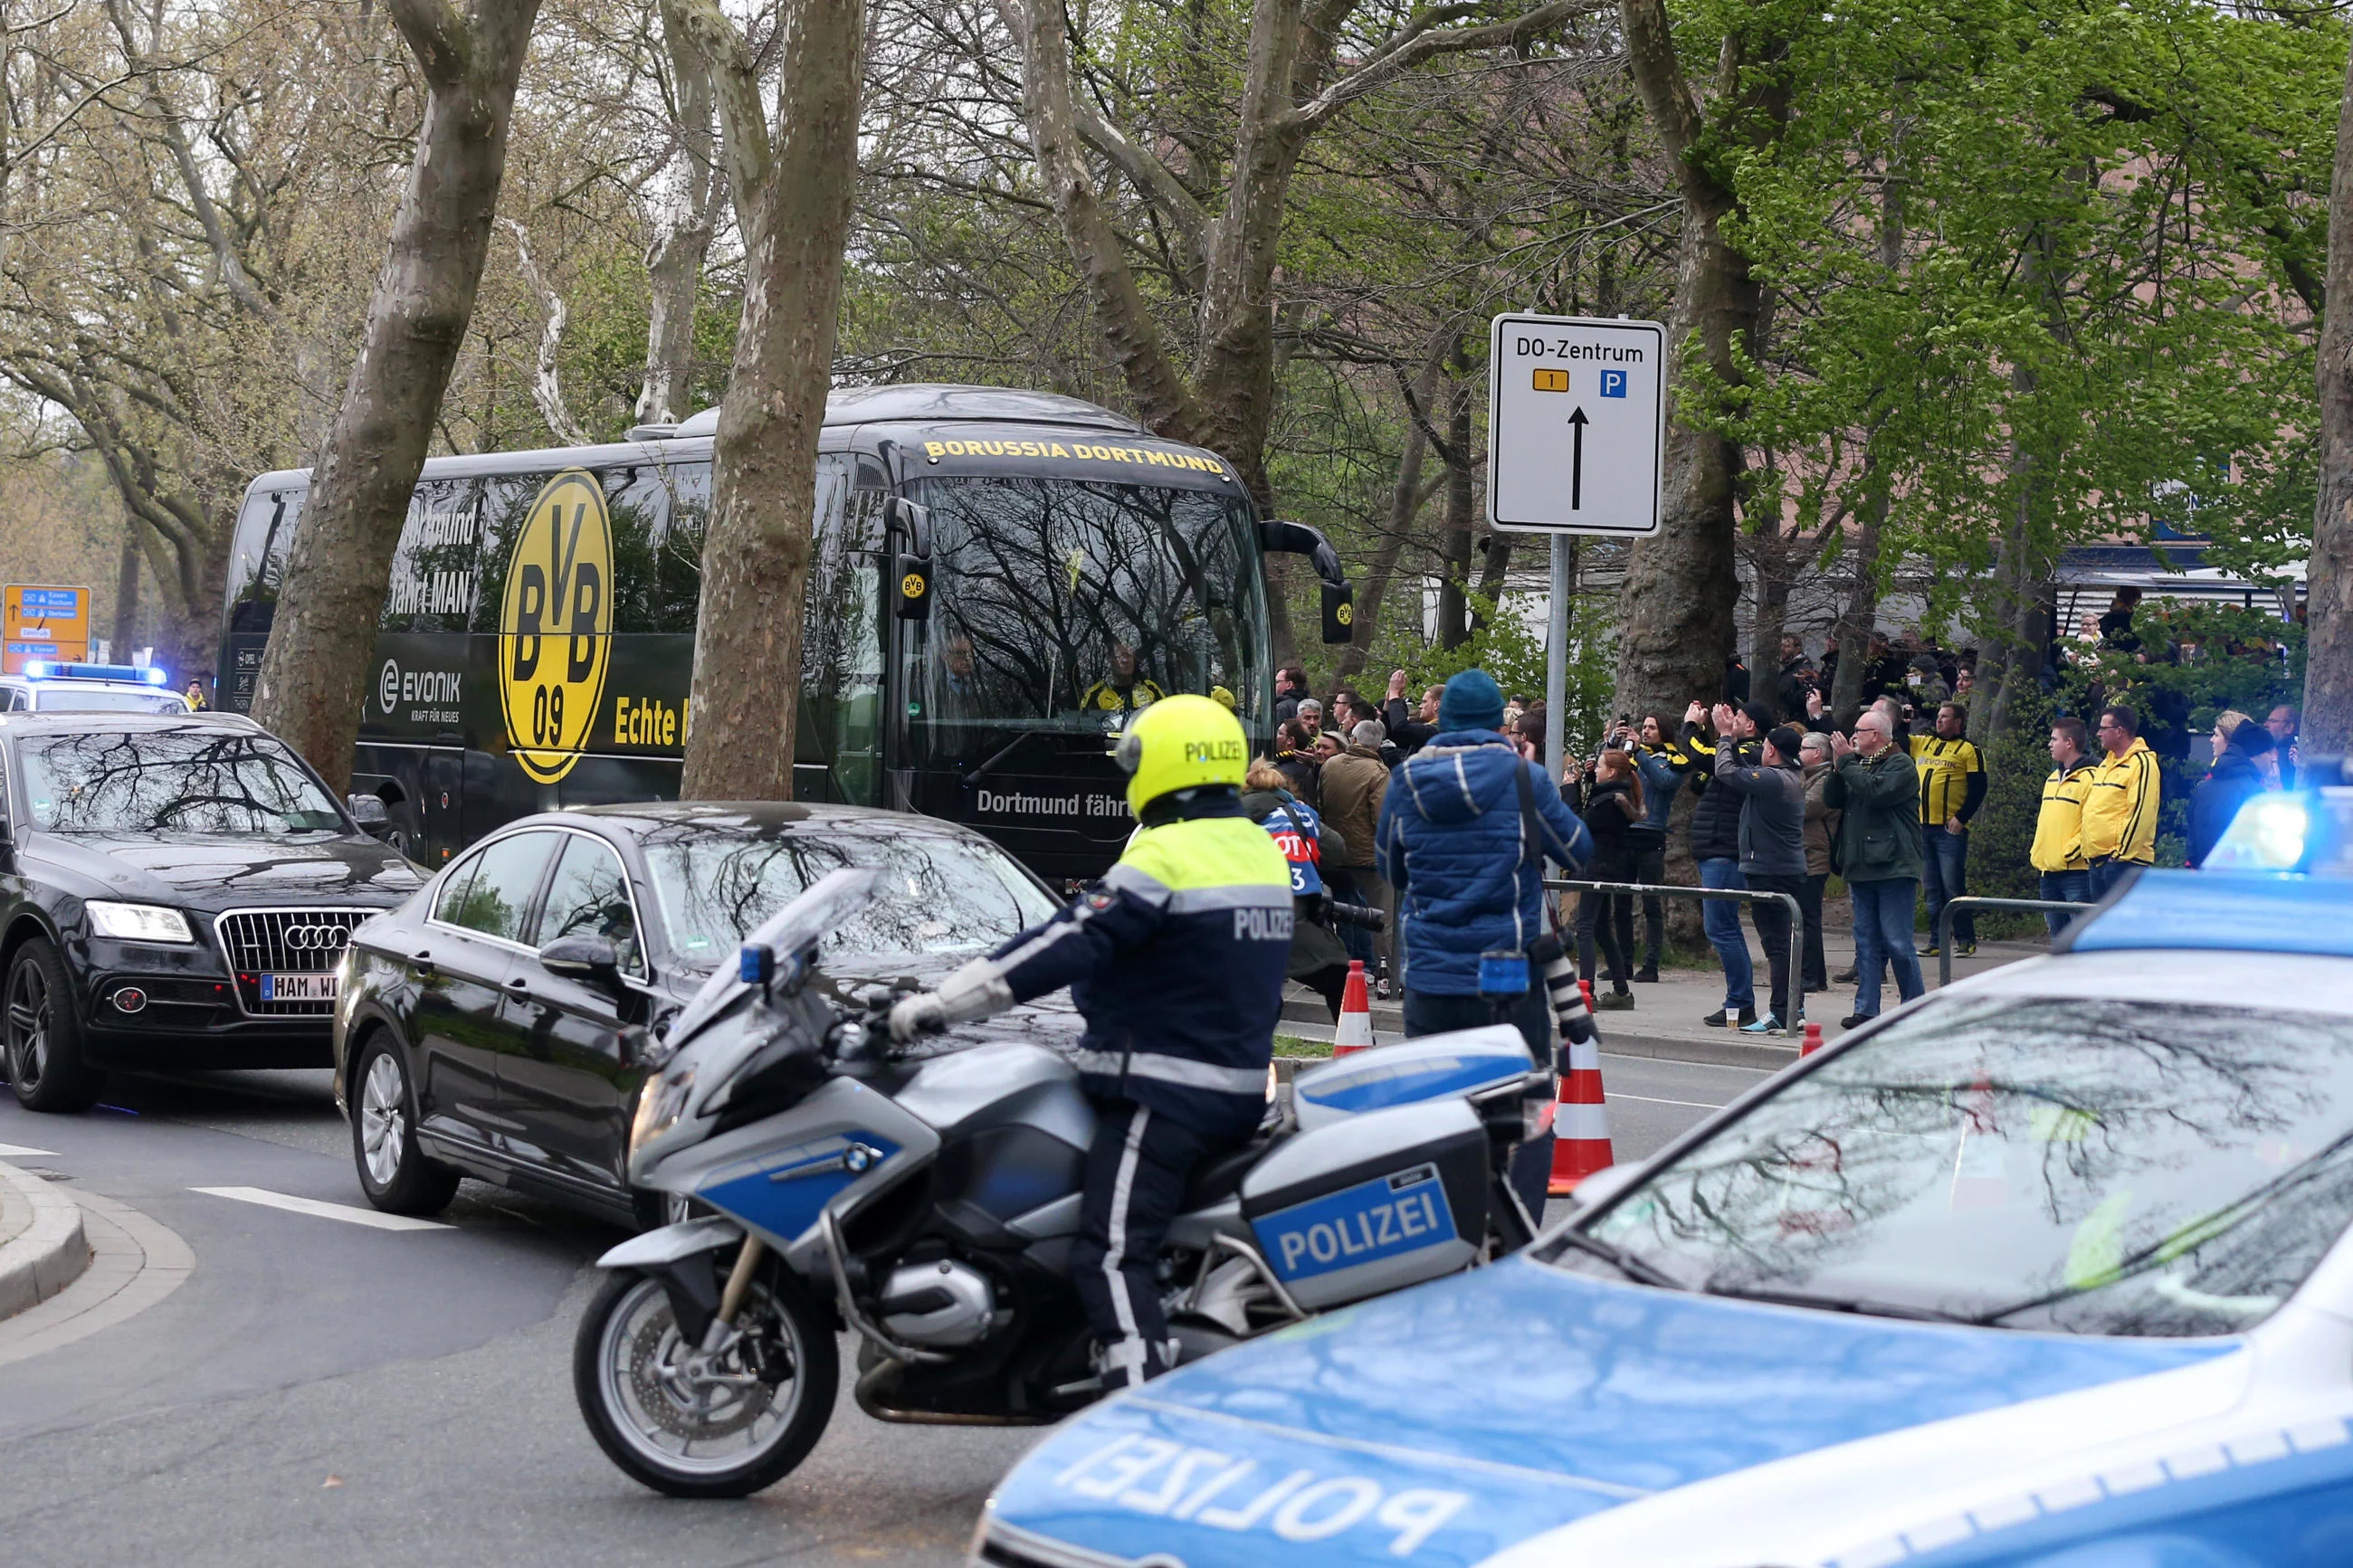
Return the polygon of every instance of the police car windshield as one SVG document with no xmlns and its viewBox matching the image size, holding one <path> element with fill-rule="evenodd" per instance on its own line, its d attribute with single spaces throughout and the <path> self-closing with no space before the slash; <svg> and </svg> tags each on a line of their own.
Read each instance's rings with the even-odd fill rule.
<svg viewBox="0 0 2353 1568">
<path fill-rule="evenodd" d="M 2098 999 L 1983 998 L 1935 1003 L 1799 1079 L 1642 1183 L 1586 1228 L 1690 1289 L 2049 1331 L 2135 1337 L 2235 1333 L 2263 1319 L 2293 1292 L 2353 1217 L 2353 1018 L 2326 1015 Z M 1590 1252 L 1562 1251 L 1559 1267 L 1610 1271 Z"/>
<path fill-rule="evenodd" d="M 916 755 L 929 761 L 981 760 L 1040 730 L 1099 738 L 1135 709 L 1166 693 L 1229 694 L 1246 721 L 1255 712 L 1261 677 L 1257 649 L 1265 619 L 1241 498 L 1195 489 L 1014 477 L 929 479 L 919 489 L 932 519 L 934 607 L 929 622 L 911 623 L 904 643 L 905 719 Z"/>
<path fill-rule="evenodd" d="M 643 842 L 674 954 L 689 968 L 712 968 L 771 916 L 830 871 L 849 866 L 880 871 L 875 899 L 824 939 L 818 952 L 864 957 L 985 951 L 1053 913 L 1057 904 L 996 847 L 933 833 L 907 833 L 902 823 L 891 832 L 724 832 L 702 826 L 658 832 Z"/>
<path fill-rule="evenodd" d="M 238 733 L 150 731 L 138 733 L 87 733 L 26 740 L 19 744 L 23 778 L 34 828 L 58 834 L 297 834 L 344 831 L 344 820 L 331 798 L 280 744 L 265 737 Z"/>
</svg>

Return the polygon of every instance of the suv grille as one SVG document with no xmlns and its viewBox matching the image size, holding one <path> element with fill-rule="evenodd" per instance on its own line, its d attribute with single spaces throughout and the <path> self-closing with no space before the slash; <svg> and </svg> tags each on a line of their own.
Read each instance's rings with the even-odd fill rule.
<svg viewBox="0 0 2353 1568">
<path fill-rule="evenodd" d="M 330 1002 L 263 1002 L 259 994 L 260 973 L 325 973 L 336 968 L 353 928 L 381 911 L 371 909 L 301 908 L 297 909 L 231 910 L 216 918 L 218 939 L 235 975 L 240 1003 L 248 1015 L 262 1016 L 330 1016 L 334 1005 Z"/>
</svg>

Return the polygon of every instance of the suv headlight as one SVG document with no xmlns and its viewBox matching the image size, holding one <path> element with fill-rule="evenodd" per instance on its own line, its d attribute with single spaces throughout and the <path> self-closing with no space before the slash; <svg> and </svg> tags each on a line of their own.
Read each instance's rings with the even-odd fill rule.
<svg viewBox="0 0 2353 1568">
<path fill-rule="evenodd" d="M 155 906 L 92 900 L 85 904 L 93 931 L 102 937 L 160 943 L 192 943 L 195 940 L 185 914 L 176 910 Z"/>
</svg>

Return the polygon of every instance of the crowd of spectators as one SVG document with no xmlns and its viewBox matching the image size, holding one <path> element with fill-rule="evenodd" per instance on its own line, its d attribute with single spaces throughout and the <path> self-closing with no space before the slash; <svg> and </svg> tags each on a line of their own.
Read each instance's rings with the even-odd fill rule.
<svg viewBox="0 0 2353 1568">
<path fill-rule="evenodd" d="M 1972 826 L 1989 797 L 1986 758 L 1966 734 L 1976 684 L 1975 652 L 1873 633 L 1862 648 L 1856 717 L 1841 729 L 1829 714 L 1840 661 L 1835 641 L 1815 659 L 1797 635 L 1780 639 L 1778 666 L 1759 679 L 1734 658 L 1715 702 L 1692 701 L 1679 718 L 1621 715 L 1588 762 L 1567 755 L 1556 791 L 1590 846 L 1586 879 L 1653 887 L 1666 884 L 1670 830 L 1680 797 L 1695 796 L 1683 827 L 1699 887 L 1788 897 L 1704 902 L 1701 924 L 1724 977 L 1724 999 L 1705 1022 L 1754 1034 L 1789 1034 L 1803 1017 L 1806 995 L 1853 984 L 1850 1027 L 1878 1015 L 1889 985 L 1906 1001 L 1923 989 L 1922 957 L 1936 957 L 1947 906 L 1968 894 Z M 1496 691 L 1496 713 L 1462 700 L 1447 714 L 1447 688 L 1430 684 L 1409 695 L 1408 673 L 1395 670 L 1377 702 L 1346 687 L 1317 698 L 1300 668 L 1278 671 L 1276 745 L 1252 768 L 1250 810 L 1280 835 L 1295 819 L 1317 844 L 1322 896 L 1385 910 L 1388 928 L 1379 935 L 1348 925 L 1300 961 L 1330 996 L 1348 958 L 1363 959 L 1382 996 L 1407 984 L 1398 890 L 1386 874 L 1380 828 L 1395 777 L 1452 721 L 1542 767 L 1545 704 Z M 2093 714 L 2057 718 L 2029 858 L 2042 899 L 2059 906 L 2097 901 L 2134 867 L 2154 864 L 2163 782 L 2146 727 L 2172 718 L 2140 691 L 2141 701 L 2101 701 Z M 2248 797 L 2295 784 L 2296 710 L 2282 705 L 2263 720 L 2226 710 L 2213 727 L 2213 768 L 2189 802 L 2189 864 L 2200 865 Z M 1636 984 L 1658 982 L 1668 922 L 1660 897 L 1588 894 L 1563 925 L 1578 971 L 1605 1011 L 1636 1006 Z M 2083 628 L 2083 638 L 2136 659 L 2170 655 L 2147 647 L 2135 630 L 2137 595 L 2128 590 Z M 1833 975 L 1824 957 L 1824 906 L 1834 879 L 1851 901 L 1856 963 Z M 1959 909 L 1948 925 L 1956 955 L 1975 953 L 1975 920 Z M 1762 1005 L 1744 923 L 1754 929 L 1767 957 Z M 2045 917 L 2055 936 L 2073 911 L 2055 908 Z M 1925 893 L 1927 936 L 1915 936 L 1915 912 Z"/>
</svg>

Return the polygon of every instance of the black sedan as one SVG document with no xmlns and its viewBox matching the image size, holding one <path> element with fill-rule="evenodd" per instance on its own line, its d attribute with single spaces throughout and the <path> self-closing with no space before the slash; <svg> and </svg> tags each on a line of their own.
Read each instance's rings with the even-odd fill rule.
<svg viewBox="0 0 2353 1568">
<path fill-rule="evenodd" d="M 639 1226 L 671 1217 L 626 1183 L 628 1131 L 660 1027 L 722 963 L 732 963 L 744 936 L 819 877 L 844 866 L 879 868 L 886 896 L 820 949 L 817 984 L 838 994 L 875 985 L 921 987 L 1054 911 L 1059 903 L 1032 874 L 979 834 L 929 817 L 832 805 L 651 804 L 557 812 L 519 820 L 456 860 L 406 903 L 353 934 L 336 1037 L 337 1095 L 352 1121 L 355 1163 L 364 1194 L 378 1208 L 408 1215 L 438 1212 L 467 1174 Z M 1047 1000 L 951 1034 L 950 1044 L 995 1037 L 1074 1045 L 1080 1026 L 1065 1001 Z"/>
<path fill-rule="evenodd" d="M 37 1111 L 80 1111 L 96 1100 L 109 1069 L 323 1067 L 329 1060 L 338 962 L 350 929 L 416 891 L 426 874 L 365 832 L 301 758 L 249 721 L 235 715 L 74 712 L 0 715 L 0 994 L 5 994 L 5 1063 L 17 1100 Z"/>
</svg>

